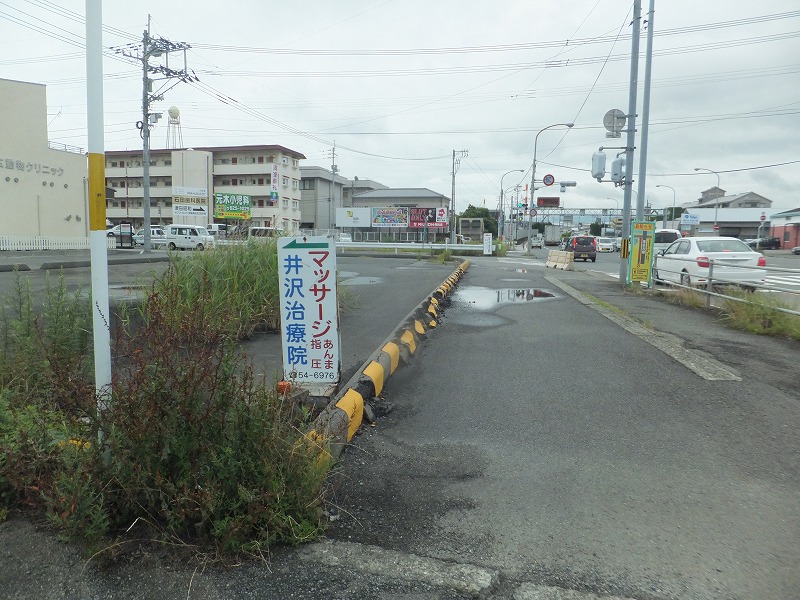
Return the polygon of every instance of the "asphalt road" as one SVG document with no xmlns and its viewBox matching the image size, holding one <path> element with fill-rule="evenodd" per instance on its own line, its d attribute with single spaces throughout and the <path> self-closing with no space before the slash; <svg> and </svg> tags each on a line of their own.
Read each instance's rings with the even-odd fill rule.
<svg viewBox="0 0 800 600">
<path fill-rule="evenodd" d="M 709 316 L 638 293 L 623 293 L 620 283 L 605 275 L 544 269 L 544 254 L 474 258 L 440 322 L 406 368 L 398 370 L 375 405 L 377 426 L 364 426 L 343 455 L 334 483 L 328 539 L 297 549 L 276 548 L 267 565 L 253 563 L 234 569 L 171 564 L 147 555 L 105 571 L 89 566 L 75 553 L 17 519 L 0 527 L 0 587 L 8 583 L 9 598 L 301 598 L 445 600 L 476 597 L 521 600 L 597 600 L 597 596 L 643 600 L 790 599 L 800 597 L 800 441 L 800 384 L 796 378 L 799 344 L 730 331 Z M 454 266 L 356 257 L 340 260 L 339 267 L 358 307 L 343 317 L 343 330 L 364 340 L 352 343 L 348 365 L 360 363 L 392 329 Z"/>
<path fill-rule="evenodd" d="M 800 598 L 799 456 L 800 386 L 780 376 L 781 368 L 796 372 L 797 345 L 737 334 L 742 352 L 732 352 L 731 335 L 705 317 L 698 339 L 698 324 L 681 309 L 661 304 L 649 310 L 701 357 L 715 358 L 740 380 L 707 380 L 566 293 L 555 280 L 610 299 L 609 282 L 592 283 L 586 274 L 545 271 L 531 259 L 476 259 L 459 286 L 440 331 L 384 394 L 392 411 L 357 441 L 344 466 L 350 480 L 341 491 L 342 514 L 330 537 L 478 567 L 498 574 L 489 597 L 526 597 L 522 592 L 542 586 L 643 599 Z M 775 363 L 773 371 L 747 357 L 753 349 Z M 531 290 L 554 294 L 544 299 Z M 526 290 L 522 300 L 513 290 Z"/>
</svg>

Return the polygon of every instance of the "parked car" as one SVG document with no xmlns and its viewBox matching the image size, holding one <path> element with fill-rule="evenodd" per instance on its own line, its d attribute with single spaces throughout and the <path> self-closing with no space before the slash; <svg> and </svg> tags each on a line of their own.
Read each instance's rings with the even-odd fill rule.
<svg viewBox="0 0 800 600">
<path fill-rule="evenodd" d="M 800 255 L 800 246 L 798 246 L 792 248 L 792 254 L 798 255 L 799 253 Z"/>
<path fill-rule="evenodd" d="M 347 233 L 339 233 L 337 239 L 337 241 L 341 243 L 342 242 L 346 243 L 351 242 L 353 241 L 352 236 L 351 234 Z"/>
<path fill-rule="evenodd" d="M 780 238 L 776 237 L 768 237 L 766 238 L 760 238 L 749 240 L 746 242 L 751 248 L 756 249 L 781 249 L 781 242 Z"/>
<path fill-rule="evenodd" d="M 214 246 L 214 239 L 203 226 L 176 224 L 170 224 L 164 228 L 166 244 L 170 250 L 182 249 L 192 249 L 203 250 Z"/>
<path fill-rule="evenodd" d="M 687 237 L 674 242 L 667 249 L 655 255 L 654 278 L 658 280 L 679 283 L 684 286 L 701 285 L 707 284 L 710 270 L 714 285 L 743 285 L 747 287 L 764 282 L 767 271 L 758 267 L 766 267 L 766 258 L 761 254 L 752 250 L 747 244 L 737 238 L 717 236 L 718 237 Z"/>
<path fill-rule="evenodd" d="M 151 226 L 150 231 L 150 236 L 151 246 L 156 247 L 166 246 L 165 232 L 161 227 L 155 226 Z M 133 236 L 134 245 L 144 245 L 144 239 L 145 229 L 141 227 Z"/>
<path fill-rule="evenodd" d="M 574 260 L 582 259 L 585 263 L 588 260 L 596 262 L 597 242 L 597 238 L 593 236 L 580 235 L 570 237 L 565 250 L 573 252 Z"/>
<path fill-rule="evenodd" d="M 598 237 L 597 240 L 597 252 L 613 252 L 616 250 L 616 246 L 614 238 L 606 237 Z"/>
<path fill-rule="evenodd" d="M 120 224 L 107 229 L 106 233 L 107 237 L 118 237 L 123 234 L 128 232 L 133 233 L 132 225 L 128 224 Z"/>
<path fill-rule="evenodd" d="M 206 226 L 208 233 L 216 237 L 226 237 L 228 230 L 228 224 L 211 223 Z"/>
</svg>

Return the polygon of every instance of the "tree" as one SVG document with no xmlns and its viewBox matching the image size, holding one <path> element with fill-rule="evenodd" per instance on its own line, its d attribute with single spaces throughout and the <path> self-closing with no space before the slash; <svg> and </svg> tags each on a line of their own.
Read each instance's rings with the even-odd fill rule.
<svg viewBox="0 0 800 600">
<path fill-rule="evenodd" d="M 589 229 L 589 231 L 590 235 L 595 236 L 600 236 L 602 233 L 602 224 L 598 223 L 591 223 Z"/>
<path fill-rule="evenodd" d="M 491 216 L 487 208 L 483 208 L 476 207 L 470 204 L 464 212 L 459 216 L 463 218 L 479 218 L 483 219 L 484 225 L 484 231 L 492 233 L 496 238 L 498 230 L 497 222 L 495 218 Z"/>
</svg>

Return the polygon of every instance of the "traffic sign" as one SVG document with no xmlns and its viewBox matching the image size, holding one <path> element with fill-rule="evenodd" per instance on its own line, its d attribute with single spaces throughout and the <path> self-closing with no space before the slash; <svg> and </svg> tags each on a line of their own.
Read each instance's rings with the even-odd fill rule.
<svg viewBox="0 0 800 600">
<path fill-rule="evenodd" d="M 760 218 L 761 221 L 765 221 L 766 219 L 766 213 L 764 212 L 762 212 Z"/>
<path fill-rule="evenodd" d="M 713 226 L 713 228 L 716 232 L 717 231 L 719 230 L 719 226 L 716 222 Z"/>
<path fill-rule="evenodd" d="M 531 209 L 529 213 L 531 217 L 532 216 L 536 216 L 537 212 L 537 210 L 535 209 Z"/>
<path fill-rule="evenodd" d="M 543 182 L 545 186 L 552 186 L 555 181 L 554 177 L 552 174 L 548 174 L 543 177 Z"/>
</svg>

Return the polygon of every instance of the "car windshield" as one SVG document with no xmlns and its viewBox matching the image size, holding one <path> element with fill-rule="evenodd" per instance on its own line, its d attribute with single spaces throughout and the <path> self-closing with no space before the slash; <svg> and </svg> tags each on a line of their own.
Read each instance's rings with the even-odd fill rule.
<svg viewBox="0 0 800 600">
<path fill-rule="evenodd" d="M 609 238 L 599 238 L 598 243 L 605 244 L 611 244 L 613 243 L 611 239 Z"/>
<path fill-rule="evenodd" d="M 753 252 L 745 243 L 737 239 L 730 239 L 726 240 L 720 239 L 715 239 L 713 240 L 697 240 L 697 246 L 699 251 L 708 253 L 715 252 Z"/>
</svg>

